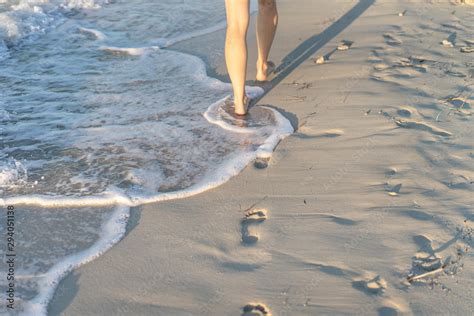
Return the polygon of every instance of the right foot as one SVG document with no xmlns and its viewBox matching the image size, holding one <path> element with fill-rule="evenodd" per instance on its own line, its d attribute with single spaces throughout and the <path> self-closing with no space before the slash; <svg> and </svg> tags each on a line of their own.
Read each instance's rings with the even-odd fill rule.
<svg viewBox="0 0 474 316">
<path fill-rule="evenodd" d="M 247 97 L 245 95 L 243 102 L 239 104 L 234 100 L 235 111 L 235 115 L 239 116 L 243 116 L 242 117 L 247 115 L 248 105 L 249 101 Z"/>
</svg>

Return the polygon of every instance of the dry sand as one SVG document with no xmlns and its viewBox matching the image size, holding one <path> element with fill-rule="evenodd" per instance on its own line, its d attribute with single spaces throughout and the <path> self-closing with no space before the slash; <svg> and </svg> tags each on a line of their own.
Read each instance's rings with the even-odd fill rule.
<svg viewBox="0 0 474 316">
<path fill-rule="evenodd" d="M 474 7 L 446 1 L 339 1 L 323 3 L 309 0 L 280 1 L 281 22 L 272 57 L 276 63 L 285 65 L 274 80 L 277 84 L 260 102 L 274 107 L 286 115 L 299 130 L 280 143 L 266 169 L 250 166 L 242 173 L 217 189 L 189 198 L 145 206 L 134 210 L 128 234 L 117 246 L 95 261 L 78 269 L 62 282 L 50 307 L 50 314 L 79 315 L 241 315 L 245 304 L 254 303 L 253 315 L 261 315 L 265 309 L 273 315 L 412 315 L 469 315 L 474 312 L 473 197 L 473 147 L 472 126 L 474 54 L 461 52 L 462 47 L 473 47 Z M 208 57 L 217 74 L 223 73 L 221 55 Z M 323 65 L 313 62 L 320 56 L 326 56 Z M 219 46 L 223 37 L 221 32 L 214 35 Z M 251 41 L 251 56 L 255 56 L 255 44 Z M 453 47 L 442 45 L 443 40 L 451 42 Z M 342 41 L 349 45 L 338 51 Z M 206 54 L 206 48 L 197 53 Z"/>
</svg>

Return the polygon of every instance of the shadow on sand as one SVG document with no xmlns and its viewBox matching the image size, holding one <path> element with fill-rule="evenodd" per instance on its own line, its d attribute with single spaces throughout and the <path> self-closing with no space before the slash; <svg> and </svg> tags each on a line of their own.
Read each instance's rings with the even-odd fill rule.
<svg viewBox="0 0 474 316">
<path fill-rule="evenodd" d="M 284 79 L 294 70 L 317 51 L 338 35 L 352 23 L 370 7 L 376 0 L 362 0 L 335 22 L 321 33 L 308 38 L 283 58 L 282 62 L 275 70 L 276 75 L 272 80 L 261 85 L 264 90 L 264 94 L 257 99 L 253 100 L 253 104 L 257 104 L 261 99 Z M 59 315 L 63 313 L 73 300 L 78 291 L 79 285 L 79 273 L 75 270 L 67 275 L 60 283 L 57 290 L 48 307 L 48 314 L 53 315 Z M 127 228 L 126 235 L 138 225 L 141 213 L 138 207 L 131 210 L 131 218 Z M 293 114 L 272 106 L 290 120 L 293 126 L 298 126 L 297 117 Z M 320 267 L 325 273 L 337 275 L 341 273 L 338 268 L 328 267 Z M 213 76 L 223 80 L 224 78 L 213 72 Z M 251 270 L 252 267 L 246 267 Z"/>
<path fill-rule="evenodd" d="M 321 48 L 338 35 L 351 24 L 371 6 L 376 0 L 361 0 L 350 10 L 336 21 L 329 27 L 322 32 L 307 39 L 298 46 L 283 58 L 282 63 L 275 69 L 276 76 L 270 81 L 260 85 L 265 91 L 263 95 L 253 101 L 254 104 L 258 103 L 261 99 L 284 79 L 294 70 Z"/>
</svg>

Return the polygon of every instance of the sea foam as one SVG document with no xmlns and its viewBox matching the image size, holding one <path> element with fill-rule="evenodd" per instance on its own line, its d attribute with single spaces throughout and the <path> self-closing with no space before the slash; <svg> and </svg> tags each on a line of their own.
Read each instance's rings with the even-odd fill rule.
<svg viewBox="0 0 474 316">
<path fill-rule="evenodd" d="M 188 197 L 216 187 L 238 174 L 255 159 L 269 156 L 280 140 L 294 131 L 291 124 L 277 111 L 269 107 L 253 107 L 246 121 L 234 119 L 227 105 L 232 86 L 207 75 L 206 64 L 198 57 L 150 45 L 157 34 L 162 35 L 168 45 L 217 30 L 224 27 L 223 1 L 208 0 L 197 3 L 157 2 L 118 3 L 90 11 L 80 19 L 68 21 L 64 12 L 81 8 L 94 9 L 108 1 L 21 1 L 9 6 L 10 11 L 0 11 L 0 45 L 0 55 L 4 54 L 0 101 L 0 116 L 2 139 L 0 162 L 0 206 L 14 204 L 18 208 L 19 246 L 19 262 L 25 263 L 18 267 L 18 303 L 26 315 L 46 314 L 47 306 L 60 280 L 73 269 L 92 260 L 117 243 L 124 235 L 130 208 L 144 204 Z M 33 34 L 42 34 L 34 41 L 25 41 L 18 52 L 6 48 Z M 256 97 L 264 93 L 260 87 L 247 87 L 249 97 Z M 181 31 L 177 22 L 184 18 L 189 22 Z M 125 11 L 129 13 L 118 22 L 116 17 Z"/>
</svg>

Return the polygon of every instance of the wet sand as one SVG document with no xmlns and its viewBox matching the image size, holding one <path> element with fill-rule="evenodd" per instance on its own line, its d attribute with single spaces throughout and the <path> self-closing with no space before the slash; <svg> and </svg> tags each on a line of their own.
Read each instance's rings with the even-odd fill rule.
<svg viewBox="0 0 474 316">
<path fill-rule="evenodd" d="M 472 35 L 474 7 L 438 1 L 345 1 L 315 5 L 312 0 L 284 1 L 280 4 L 280 24 L 271 59 L 280 67 L 268 92 L 259 104 L 273 107 L 285 115 L 298 130 L 281 142 L 268 164 L 250 165 L 239 175 L 220 187 L 193 197 L 147 205 L 133 210 L 127 234 L 121 242 L 96 260 L 78 269 L 62 281 L 49 309 L 51 315 L 239 315 L 245 312 L 249 315 L 426 315 L 446 314 L 467 315 L 474 311 L 473 200 L 474 162 L 472 128 L 473 86 L 474 66 L 471 53 L 461 52 L 474 45 Z M 206 56 L 215 76 L 226 76 L 221 55 L 210 55 L 211 46 L 197 49 L 197 55 Z M 255 42 L 252 28 L 249 35 L 251 66 L 255 57 Z M 222 45 L 223 32 L 212 35 L 216 45 Z M 192 50 L 195 43 L 189 42 L 176 47 L 181 50 Z"/>
</svg>

